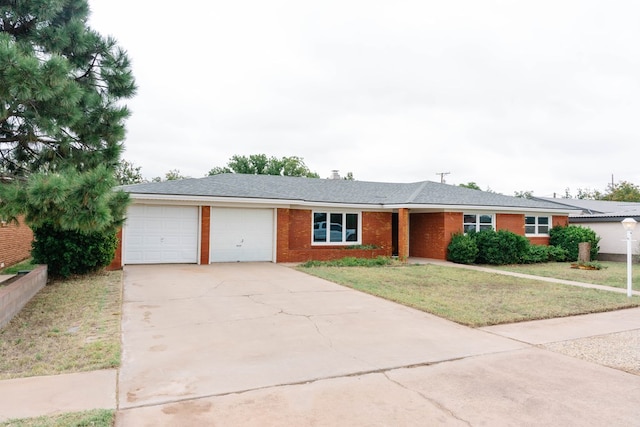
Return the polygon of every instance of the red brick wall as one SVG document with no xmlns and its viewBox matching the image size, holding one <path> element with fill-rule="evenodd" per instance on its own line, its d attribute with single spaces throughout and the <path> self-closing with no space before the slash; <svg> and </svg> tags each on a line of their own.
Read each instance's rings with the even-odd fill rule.
<svg viewBox="0 0 640 427">
<path fill-rule="evenodd" d="M 116 236 L 118 240 L 118 242 L 113 260 L 110 264 L 106 269 L 109 271 L 122 269 L 122 235 L 123 231 L 121 227 Z"/>
<path fill-rule="evenodd" d="M 536 245 L 549 245 L 549 237 L 545 236 L 540 236 L 538 237 L 527 237 L 531 244 Z"/>
<path fill-rule="evenodd" d="M 210 218 L 210 213 L 211 209 L 210 206 L 202 206 L 201 225 L 201 233 L 200 237 L 201 241 L 200 249 L 200 264 L 209 264 L 210 256 L 210 227 L 211 223 Z"/>
<path fill-rule="evenodd" d="M 7 223 L 0 227 L 0 266 L 3 262 L 5 267 L 13 265 L 30 257 L 31 245 L 33 238 L 33 233 L 31 229 L 23 223 L 23 218 L 19 218 L 19 224 L 11 223 Z"/>
<path fill-rule="evenodd" d="M 525 234 L 525 214 L 500 214 L 499 212 L 496 216 L 496 231 L 505 230 L 510 231 L 516 234 L 524 236 Z"/>
<path fill-rule="evenodd" d="M 568 226 L 569 224 L 569 220 L 568 216 L 553 216 L 552 219 L 552 225 L 553 227 L 558 226 Z"/>
<path fill-rule="evenodd" d="M 369 250 L 359 249 L 348 249 L 344 246 L 315 246 L 311 245 L 312 221 L 312 210 L 284 209 L 278 208 L 277 213 L 277 247 L 276 262 L 304 262 L 310 260 L 326 260 L 337 259 L 349 256 L 371 258 L 379 256 L 390 256 L 392 248 L 391 235 L 391 213 L 375 212 L 362 212 L 362 234 L 361 241 L 363 245 L 369 244 L 378 245 L 378 249 Z"/>
<path fill-rule="evenodd" d="M 410 215 L 410 255 L 416 257 L 439 259 L 446 260 L 446 255 L 447 247 L 451 240 L 452 234 L 463 232 L 463 222 L 462 213 L 453 212 L 439 213 L 414 213 Z"/>
</svg>

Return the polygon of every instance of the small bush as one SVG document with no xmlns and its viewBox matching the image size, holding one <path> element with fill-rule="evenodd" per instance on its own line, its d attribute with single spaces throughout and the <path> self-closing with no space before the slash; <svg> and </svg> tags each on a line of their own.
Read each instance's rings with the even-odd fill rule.
<svg viewBox="0 0 640 427">
<path fill-rule="evenodd" d="M 466 235 L 459 233 L 455 233 L 452 238 L 447 248 L 447 260 L 455 263 L 464 264 L 474 264 L 479 251 L 474 238 L 470 235 Z"/>
<path fill-rule="evenodd" d="M 524 256 L 521 262 L 527 264 L 540 263 L 548 262 L 549 258 L 550 247 L 543 245 L 529 245 L 528 251 Z"/>
<path fill-rule="evenodd" d="M 590 250 L 591 259 L 595 259 L 599 251 L 599 247 L 598 244 L 600 239 L 593 230 L 580 226 L 570 225 L 568 226 L 555 226 L 550 231 L 550 244 L 562 248 L 567 252 L 567 256 L 566 260 L 572 262 L 578 260 L 579 249 L 578 244 L 582 242 L 587 242 L 591 243 L 591 252 Z"/>
<path fill-rule="evenodd" d="M 375 258 L 367 258 L 345 257 L 337 260 L 321 261 L 308 261 L 300 265 L 305 268 L 322 266 L 341 267 L 371 267 L 391 265 L 392 261 L 390 257 L 379 256 Z"/>
<path fill-rule="evenodd" d="M 568 251 L 562 247 L 549 245 L 548 248 L 549 261 L 563 262 L 567 260 L 568 256 Z"/>
<path fill-rule="evenodd" d="M 477 233 L 473 234 L 473 238 L 475 239 L 479 252 L 476 262 L 482 264 L 487 264 L 500 265 L 520 263 L 524 259 L 528 252 L 530 244 L 527 238 L 506 230 L 495 231 L 491 230 L 484 230 Z"/>
<path fill-rule="evenodd" d="M 83 233 L 58 229 L 51 224 L 47 223 L 34 229 L 34 241 L 32 245 L 32 254 L 34 264 L 48 264 L 48 273 L 52 276 L 60 276 L 67 277 L 73 274 L 85 274 L 99 269 L 109 264 L 113 259 L 117 244 L 117 236 L 111 231 L 103 232 Z"/>
</svg>

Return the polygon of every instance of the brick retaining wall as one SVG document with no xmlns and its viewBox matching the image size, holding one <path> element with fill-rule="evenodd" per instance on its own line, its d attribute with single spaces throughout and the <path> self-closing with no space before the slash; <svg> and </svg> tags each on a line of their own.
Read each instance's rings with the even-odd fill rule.
<svg viewBox="0 0 640 427">
<path fill-rule="evenodd" d="M 4 327 L 46 284 L 47 280 L 47 265 L 38 265 L 35 269 L 8 285 L 0 287 L 0 328 Z"/>
</svg>

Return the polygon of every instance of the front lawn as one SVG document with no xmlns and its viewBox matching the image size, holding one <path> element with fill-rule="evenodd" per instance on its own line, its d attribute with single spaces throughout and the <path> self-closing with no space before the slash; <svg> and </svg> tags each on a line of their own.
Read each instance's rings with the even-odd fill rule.
<svg viewBox="0 0 640 427">
<path fill-rule="evenodd" d="M 600 270 L 589 270 L 571 269 L 571 263 L 567 263 L 549 262 L 551 263 L 498 266 L 489 266 L 492 268 L 521 273 L 554 278 L 621 288 L 626 288 L 627 284 L 627 265 L 623 262 L 598 262 L 604 267 Z M 640 265 L 634 263 L 633 267 L 632 282 L 634 290 L 640 290 Z"/>
<path fill-rule="evenodd" d="M 56 280 L 43 288 L 10 323 L 0 330 L 0 379 L 4 379 L 85 371 L 118 367 L 120 362 L 120 319 L 122 284 L 122 271 L 97 273 L 73 278 Z"/>
<path fill-rule="evenodd" d="M 614 310 L 624 308 L 640 306 L 640 297 L 629 298 L 624 294 L 550 283 L 458 268 L 430 265 L 408 265 L 387 267 L 328 267 L 324 266 L 298 267 L 300 271 L 310 274 L 440 316 L 465 325 L 475 327 Z"/>
</svg>

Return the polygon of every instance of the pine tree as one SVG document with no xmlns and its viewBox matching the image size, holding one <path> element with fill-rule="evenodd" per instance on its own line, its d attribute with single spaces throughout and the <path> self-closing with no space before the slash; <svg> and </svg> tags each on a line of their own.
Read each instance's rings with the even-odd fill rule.
<svg viewBox="0 0 640 427">
<path fill-rule="evenodd" d="M 136 89 L 127 54 L 116 43 L 115 39 L 103 37 L 87 25 L 89 10 L 87 0 L 0 0 L 0 173 L 14 177 L 25 176 L 31 172 L 57 170 L 71 166 L 79 171 L 91 169 L 100 164 L 115 167 L 118 162 L 125 131 L 124 121 L 129 115 L 129 110 L 119 102 L 134 95 Z"/>
<path fill-rule="evenodd" d="M 13 221 L 22 214 L 34 232 L 34 261 L 49 264 L 50 274 L 66 275 L 91 271 L 109 263 L 115 249 L 115 231 L 122 224 L 128 199 L 128 194 L 112 191 L 125 133 L 124 121 L 130 113 L 120 101 L 134 95 L 136 89 L 127 55 L 112 38 L 105 38 L 87 26 L 89 11 L 87 0 L 0 0 L 0 217 Z"/>
</svg>

